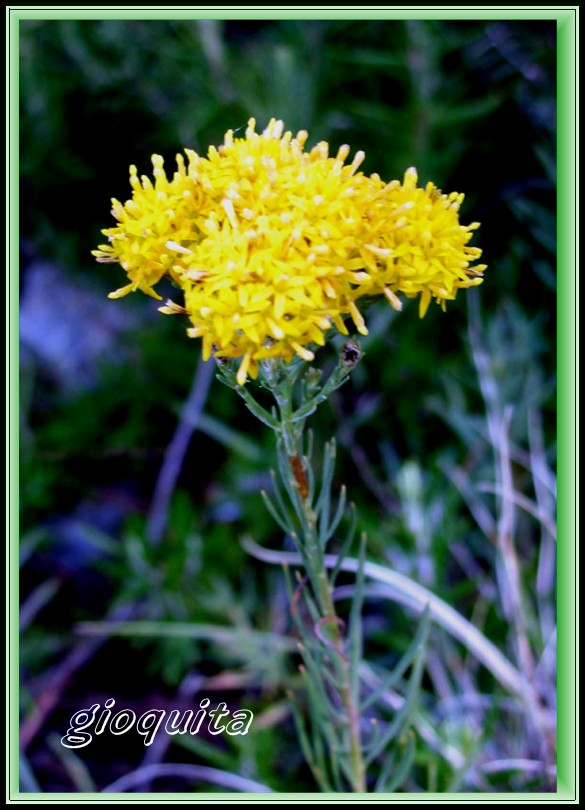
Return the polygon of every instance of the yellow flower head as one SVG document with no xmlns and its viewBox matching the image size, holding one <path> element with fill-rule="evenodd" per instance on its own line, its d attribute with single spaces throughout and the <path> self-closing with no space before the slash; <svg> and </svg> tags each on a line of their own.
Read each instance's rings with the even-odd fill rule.
<svg viewBox="0 0 585 810">
<path fill-rule="evenodd" d="M 132 199 L 123 205 L 113 200 L 113 213 L 119 225 L 105 231 L 110 243 L 93 252 L 100 262 L 120 262 L 131 283 L 110 295 L 116 298 L 138 289 L 159 298 L 153 287 L 166 274 L 184 291 L 184 308 L 169 303 L 162 312 L 186 312 L 192 323 L 189 335 L 202 338 L 204 356 L 241 358 L 238 383 L 257 375 L 259 361 L 272 357 L 314 359 L 310 345 L 324 345 L 326 332 L 333 326 L 347 335 L 344 317 L 349 316 L 362 334 L 368 333 L 356 303 L 362 296 L 384 294 L 395 308 L 401 307 L 397 292 L 411 297 L 421 293 L 421 315 L 433 296 L 441 302 L 455 297 L 457 289 L 481 282 L 482 265 L 470 270 L 470 264 L 482 252 L 466 245 L 476 224 L 466 227 L 459 225 L 457 210 L 463 195 L 443 195 L 431 184 L 420 190 L 414 170 L 407 171 L 404 182 L 384 184 L 376 174 L 370 178 L 357 170 L 365 157 L 361 151 L 346 165 L 349 147 L 343 145 L 333 158 L 324 142 L 305 152 L 306 132 L 283 132 L 283 122 L 272 120 L 262 134 L 257 132 L 252 118 L 242 139 L 229 130 L 221 147 L 211 147 L 205 159 L 186 149 L 188 161 L 177 155 L 178 170 L 170 181 L 165 174 L 161 156 L 153 156 L 154 184 L 144 176 L 140 182 L 131 166 Z"/>
</svg>

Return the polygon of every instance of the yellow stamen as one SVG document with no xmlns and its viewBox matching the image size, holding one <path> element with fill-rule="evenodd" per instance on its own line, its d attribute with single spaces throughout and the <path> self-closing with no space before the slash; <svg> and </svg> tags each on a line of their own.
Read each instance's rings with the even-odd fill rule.
<svg viewBox="0 0 585 810">
<path fill-rule="evenodd" d="M 237 383 L 241 386 L 245 385 L 248 375 L 248 370 L 250 365 L 251 357 L 251 353 L 247 352 L 245 355 L 240 365 L 237 373 L 236 378 Z"/>
<path fill-rule="evenodd" d="M 354 302 L 350 302 L 349 307 L 349 311 L 353 321 L 359 333 L 363 335 L 368 335 L 368 331 L 365 325 L 365 322 L 362 316 Z"/>
<path fill-rule="evenodd" d="M 310 362 L 314 360 L 315 356 L 313 352 L 300 345 L 296 341 L 291 341 L 291 346 L 300 357 L 305 361 Z"/>
<path fill-rule="evenodd" d="M 402 303 L 393 291 L 389 287 L 384 287 L 383 292 L 392 307 L 397 311 L 402 311 Z"/>
</svg>

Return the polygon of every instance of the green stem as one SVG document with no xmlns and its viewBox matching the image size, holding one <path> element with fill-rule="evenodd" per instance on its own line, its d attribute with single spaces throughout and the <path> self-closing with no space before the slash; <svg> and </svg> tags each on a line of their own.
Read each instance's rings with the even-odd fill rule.
<svg viewBox="0 0 585 810">
<path fill-rule="evenodd" d="M 291 387 L 287 386 L 281 393 L 274 392 L 279 407 L 281 419 L 279 430 L 288 465 L 289 479 L 287 488 L 303 530 L 302 542 L 304 547 L 307 569 L 322 617 L 327 620 L 327 634 L 335 654 L 340 683 L 339 694 L 344 710 L 347 727 L 350 759 L 351 785 L 354 792 L 366 792 L 365 765 L 362 750 L 358 696 L 353 693 L 349 661 L 343 649 L 344 637 L 341 627 L 342 623 L 337 614 L 332 596 L 332 586 L 325 563 L 323 546 L 319 541 L 316 518 L 308 495 L 305 462 L 302 451 L 302 435 L 305 419 L 293 420 Z"/>
<path fill-rule="evenodd" d="M 357 668 L 359 664 L 357 646 L 354 638 L 351 657 L 346 656 L 344 624 L 338 616 L 332 596 L 333 586 L 339 568 L 329 575 L 325 560 L 325 548 L 344 510 L 345 495 L 340 501 L 333 523 L 329 523 L 329 503 L 333 456 L 330 449 L 321 493 L 314 508 L 314 480 L 308 451 L 304 454 L 303 432 L 307 419 L 321 403 L 347 380 L 351 369 L 361 357 L 361 349 L 354 340 L 342 347 L 337 365 L 325 383 L 320 385 L 320 373 L 298 358 L 286 363 L 275 359 L 261 362 L 261 385 L 270 390 L 276 401 L 278 412 L 274 409 L 270 412 L 260 405 L 247 388 L 238 385 L 234 370 L 226 364 L 219 364 L 219 378 L 240 394 L 253 414 L 276 433 L 280 476 L 298 520 L 298 531 L 290 525 L 287 530 L 298 547 L 313 594 L 304 593 L 314 626 L 309 635 L 303 620 L 295 618 L 302 638 L 307 641 L 306 656 L 308 682 L 317 685 L 328 676 L 331 688 L 335 690 L 341 708 L 332 705 L 327 694 L 322 692 L 327 705 L 312 715 L 314 734 L 313 745 L 307 744 L 303 748 L 310 757 L 310 764 L 321 786 L 329 778 L 320 772 L 322 765 L 316 764 L 313 753 L 322 750 L 323 741 L 329 746 L 333 781 L 339 786 L 339 773 L 344 772 L 353 792 L 366 793 L 366 763 L 362 749 Z M 293 389 L 299 381 L 303 398 L 296 410 L 293 405 Z M 287 526 L 287 520 L 276 511 L 275 517 L 280 526 Z M 310 650 L 317 651 L 315 659 Z"/>
</svg>

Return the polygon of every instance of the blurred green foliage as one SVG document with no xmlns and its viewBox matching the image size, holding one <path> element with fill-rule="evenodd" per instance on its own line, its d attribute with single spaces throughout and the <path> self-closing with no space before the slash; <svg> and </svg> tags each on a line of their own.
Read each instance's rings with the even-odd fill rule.
<svg viewBox="0 0 585 810">
<path fill-rule="evenodd" d="M 462 221 L 483 223 L 475 239 L 488 265 L 484 285 L 450 305 L 446 315 L 433 308 L 422 322 L 413 303 L 399 315 L 381 305 L 369 311 L 365 359 L 346 386 L 313 416 L 317 452 L 324 439 L 336 434 L 340 448 L 337 478 L 347 484 L 369 538 L 368 555 L 410 575 L 482 623 L 487 636 L 508 645 L 506 620 L 498 604 L 495 551 L 482 533 L 459 478 L 485 483 L 493 470 L 481 388 L 467 334 L 468 314 L 489 359 L 501 406 L 515 405 L 510 434 L 516 448 L 534 442 L 535 419 L 542 428 L 543 458 L 555 470 L 555 139 L 556 35 L 554 22 L 474 21 L 229 21 L 73 20 L 20 22 L 21 187 L 20 198 L 23 310 L 41 260 L 57 267 L 76 308 L 76 287 L 95 296 L 95 322 L 103 323 L 103 306 L 125 308 L 130 326 L 115 333 L 94 363 L 96 377 L 89 385 L 67 386 L 33 342 L 22 355 L 21 480 L 23 542 L 22 595 L 32 614 L 22 639 L 25 716 L 75 644 L 74 621 L 102 619 L 118 606 L 130 607 L 136 619 L 290 632 L 281 577 L 244 553 L 239 538 L 249 531 L 261 545 L 277 541 L 278 534 L 259 497 L 275 455 L 270 438 L 230 391 L 215 382 L 177 483 L 163 544 L 153 548 L 144 540 L 149 505 L 160 466 L 198 362 L 199 348 L 174 320 L 156 316 L 156 304 L 145 298 L 107 303 L 104 294 L 122 283 L 119 267 L 93 264 L 90 254 L 111 222 L 109 198 L 128 198 L 128 165 L 148 173 L 153 151 L 164 155 L 169 166 L 183 146 L 202 151 L 255 116 L 262 127 L 270 117 L 282 117 L 288 129 L 308 128 L 311 142 L 327 139 L 333 152 L 342 142 L 367 152 L 365 170 L 391 180 L 415 164 L 422 182 L 432 179 L 442 190 L 466 192 Z M 234 699 L 267 715 L 265 726 L 241 744 L 203 741 L 178 755 L 258 779 L 279 790 L 314 789 L 295 742 L 291 715 L 269 714 L 297 676 L 290 661 L 249 648 L 234 651 L 220 641 L 144 637 L 113 649 L 125 658 L 120 690 L 133 686 L 144 706 L 161 691 L 172 697 L 193 667 L 209 679 L 222 673 L 248 676 Z M 434 668 L 424 682 L 427 715 L 440 727 L 441 745 L 456 745 L 469 759 L 535 756 L 526 733 L 493 703 L 490 713 L 442 718 L 433 712 L 431 697 L 455 695 L 466 670 L 454 644 L 440 637 L 434 644 Z M 63 706 L 48 716 L 30 745 L 29 760 L 42 790 L 79 790 L 60 766 L 47 760 L 46 737 L 101 691 L 90 665 L 63 686 Z M 522 513 L 518 527 L 532 643 L 539 656 L 547 644 L 537 617 L 553 605 L 554 589 L 546 591 L 538 521 Z M 409 646 L 413 623 L 399 607 L 370 601 L 363 620 L 369 651 L 381 665 L 390 663 Z M 413 768 L 403 790 L 468 789 L 465 773 L 434 749 L 418 744 Z M 549 775 L 500 774 L 471 783 L 475 790 L 549 789 Z M 44 298 L 47 343 L 71 313 Z M 519 460 L 514 467 L 517 488 L 536 498 L 530 471 Z M 101 787 L 119 775 L 96 761 Z M 330 367 L 334 351 L 325 348 L 317 362 Z M 494 691 L 488 676 L 480 674 L 476 685 Z M 494 494 L 484 494 L 481 506 L 494 510 Z M 529 589 L 540 576 L 538 599 Z"/>
</svg>

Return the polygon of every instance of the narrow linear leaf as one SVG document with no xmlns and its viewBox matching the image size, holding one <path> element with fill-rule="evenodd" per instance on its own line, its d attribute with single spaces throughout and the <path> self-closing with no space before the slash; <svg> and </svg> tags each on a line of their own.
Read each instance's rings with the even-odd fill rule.
<svg viewBox="0 0 585 810">
<path fill-rule="evenodd" d="M 374 792 L 386 792 L 386 785 L 394 770 L 398 759 L 398 749 L 396 746 L 396 749 L 389 753 L 384 761 L 374 787 Z"/>
<path fill-rule="evenodd" d="M 100 635 L 130 637 L 168 637 L 208 640 L 237 649 L 243 645 L 253 645 L 273 652 L 289 652 L 296 648 L 293 640 L 274 633 L 252 630 L 245 628 L 230 628 L 217 625 L 190 624 L 178 622 L 154 621 L 104 622 L 81 622 L 76 627 L 77 631 L 84 635 Z"/>
<path fill-rule="evenodd" d="M 315 773 L 316 767 L 316 762 L 315 758 L 303 719 L 294 699 L 290 694 L 290 700 L 293 718 L 298 737 L 304 757 L 319 784 L 320 788 L 324 790 L 324 786 Z"/>
<path fill-rule="evenodd" d="M 375 792 L 384 792 L 393 793 L 400 787 L 406 778 L 413 764 L 416 747 L 416 738 L 413 732 L 409 730 L 405 753 L 394 771 L 392 778 L 388 781 L 392 767 L 386 773 L 384 767 L 375 786 Z M 392 757 L 391 763 L 393 767 L 397 759 Z"/>
<path fill-rule="evenodd" d="M 366 540 L 366 535 L 362 534 L 359 553 L 359 565 L 356 578 L 355 589 L 350 611 L 349 622 L 349 648 L 350 670 L 350 687 L 354 703 L 359 706 L 359 696 L 360 678 L 359 667 L 362 657 L 362 618 L 364 587 L 364 571 Z"/>
<path fill-rule="evenodd" d="M 200 432 L 208 436 L 243 458 L 253 461 L 257 461 L 261 460 L 263 453 L 261 446 L 253 441 L 242 432 L 231 427 L 224 422 L 206 413 L 202 413 L 199 417 L 197 425 Z"/>
<path fill-rule="evenodd" d="M 19 760 L 19 768 L 20 784 L 21 790 L 27 792 L 38 793 L 42 792 L 31 767 L 28 761 L 22 753 Z"/>
<path fill-rule="evenodd" d="M 322 484 L 320 493 L 314 509 L 315 516 L 318 517 L 326 501 L 328 502 L 330 498 L 331 488 L 333 477 L 336 453 L 336 446 L 333 440 L 325 445 L 324 454 L 322 476 Z"/>
<path fill-rule="evenodd" d="M 292 480 L 288 455 L 281 438 L 277 443 L 277 453 L 278 467 L 281 479 L 283 483 L 288 496 L 297 514 L 302 514 L 302 510 L 300 507 L 298 492 Z"/>
<path fill-rule="evenodd" d="M 340 758 L 341 769 L 349 784 L 352 785 L 354 782 L 355 775 L 351 764 L 347 756 Z"/>
<path fill-rule="evenodd" d="M 49 735 L 47 742 L 50 749 L 60 762 L 76 790 L 81 793 L 96 793 L 96 786 L 86 764 L 74 750 L 63 747 L 59 736 L 53 733 Z"/>
<path fill-rule="evenodd" d="M 336 745 L 330 747 L 331 763 L 331 774 L 334 787 L 336 792 L 343 792 L 344 788 L 341 775 L 340 758 L 340 753 Z"/>
<path fill-rule="evenodd" d="M 294 529 L 279 512 L 265 491 L 263 489 L 260 494 L 268 511 L 275 521 L 286 534 L 290 534 Z"/>
<path fill-rule="evenodd" d="M 304 584 L 298 584 L 293 593 L 291 599 L 291 606 L 296 605 L 293 615 L 303 642 L 309 646 L 316 643 L 314 638 L 313 625 L 320 619 L 320 614 L 317 606 L 310 589 L 309 580 L 307 576 Z M 308 611 L 311 622 L 310 628 L 303 622 L 300 614 L 299 605 L 301 602 L 305 604 Z"/>
<path fill-rule="evenodd" d="M 305 456 L 304 455 L 303 459 L 304 468 L 307 480 L 307 485 L 308 493 L 307 500 L 309 504 L 313 504 L 315 493 L 315 477 L 313 469 L 309 457 Z"/>
<path fill-rule="evenodd" d="M 329 487 L 326 493 L 323 496 L 323 488 L 321 493 L 322 497 L 318 530 L 319 536 L 319 542 L 322 548 L 325 548 L 327 541 L 330 536 L 329 531 L 329 523 L 331 503 L 331 491 Z"/>
<path fill-rule="evenodd" d="M 330 792 L 331 788 L 329 785 L 327 762 L 324 740 L 323 736 L 315 723 L 313 743 L 315 752 L 316 762 L 318 773 L 322 780 L 324 785 L 328 785 L 328 789 Z"/>
<path fill-rule="evenodd" d="M 318 406 L 325 398 L 319 395 L 303 405 L 292 414 L 290 421 L 294 423 L 305 420 L 316 411 Z"/>
<path fill-rule="evenodd" d="M 428 605 L 422 616 L 416 633 L 410 645 L 397 664 L 393 667 L 392 671 L 383 680 L 379 687 L 364 700 L 362 706 L 362 711 L 365 711 L 379 700 L 381 696 L 393 688 L 404 674 L 412 662 L 420 645 L 427 638 L 430 627 L 430 611 Z"/>
<path fill-rule="evenodd" d="M 332 392 L 336 390 L 348 380 L 350 368 L 340 364 L 334 370 L 320 392 L 314 395 L 312 399 L 308 400 L 295 411 L 292 416 L 292 421 L 294 422 L 306 419 L 308 416 L 312 415 L 318 406 L 327 399 Z"/>
<path fill-rule="evenodd" d="M 335 515 L 330 525 L 325 532 L 324 538 L 322 541 L 323 545 L 334 535 L 344 515 L 346 506 L 347 496 L 347 491 L 344 485 L 341 488 L 337 507 Z"/>
<path fill-rule="evenodd" d="M 271 469 L 270 472 L 270 476 L 272 481 L 274 497 L 278 505 L 281 514 L 286 517 L 288 523 L 292 526 L 292 522 L 288 515 L 288 511 L 283 498 L 280 486 L 277 480 L 275 471 Z"/>
<path fill-rule="evenodd" d="M 319 689 L 315 690 L 315 681 L 307 676 L 307 690 L 310 706 L 310 713 L 312 720 L 313 740 L 314 738 L 313 746 L 316 746 L 315 738 L 322 734 L 327 741 L 330 750 L 334 748 L 339 751 L 340 748 L 335 731 L 332 717 L 328 714 L 323 712 L 323 704 L 319 696 Z M 343 765 L 344 758 L 340 756 L 340 765 Z M 306 670 L 304 675 L 308 676 Z"/>
<path fill-rule="evenodd" d="M 222 768 L 229 771 L 237 771 L 238 765 L 237 760 L 232 751 L 228 752 L 218 746 L 212 744 L 198 736 L 192 735 L 175 734 L 173 738 L 173 744 L 184 748 L 192 754 L 213 766 Z"/>
<path fill-rule="evenodd" d="M 320 660 L 319 652 L 316 650 L 317 658 L 313 658 L 306 646 L 300 645 L 299 650 L 304 663 L 303 673 L 305 677 L 309 691 L 308 693 L 314 701 L 314 708 L 317 715 L 321 717 L 329 723 L 336 714 L 338 710 L 336 706 L 332 705 L 330 698 L 325 689 L 323 676 L 322 672 L 323 666 Z"/>
<path fill-rule="evenodd" d="M 352 544 L 357 526 L 357 511 L 354 504 L 350 502 L 349 511 L 349 523 L 347 532 L 344 540 L 340 548 L 332 571 L 331 580 L 331 584 L 334 584 L 341 569 Z"/>
<path fill-rule="evenodd" d="M 371 748 L 365 760 L 369 764 L 375 760 L 379 755 L 390 743 L 396 735 L 408 722 L 413 711 L 415 702 L 418 695 L 420 683 L 422 676 L 425 655 L 426 639 L 424 636 L 419 645 L 414 663 L 413 668 L 404 702 L 402 706 L 381 736 L 380 740 Z"/>
<path fill-rule="evenodd" d="M 264 424 L 276 431 L 280 431 L 280 423 L 272 414 L 267 411 L 254 399 L 245 386 L 237 386 L 236 390 L 239 395 L 245 402 L 248 408 L 254 416 L 260 420 Z"/>
<path fill-rule="evenodd" d="M 52 578 L 41 583 L 28 597 L 21 607 L 19 621 L 19 629 L 21 633 L 29 626 L 37 614 L 51 601 L 58 591 L 61 585 L 59 578 Z"/>
<path fill-rule="evenodd" d="M 314 438 L 313 431 L 309 429 L 306 433 L 304 455 L 309 462 L 312 457 L 313 453 Z"/>
</svg>

